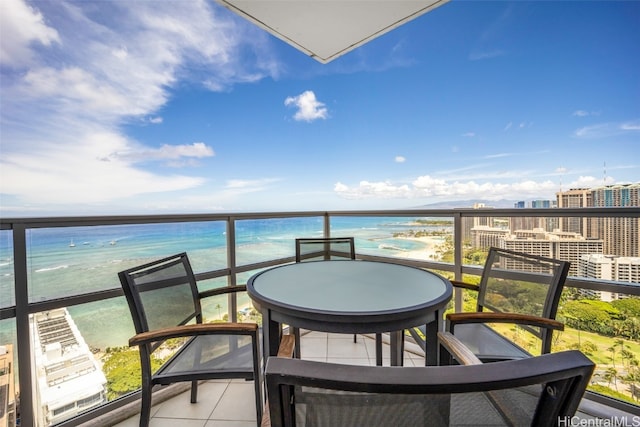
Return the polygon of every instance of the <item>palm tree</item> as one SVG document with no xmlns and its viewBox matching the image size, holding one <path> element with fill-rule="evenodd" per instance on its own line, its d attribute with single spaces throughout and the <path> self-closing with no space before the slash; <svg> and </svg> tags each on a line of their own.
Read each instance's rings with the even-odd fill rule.
<svg viewBox="0 0 640 427">
<path fill-rule="evenodd" d="M 215 307 L 218 311 L 218 315 L 219 313 L 218 318 L 222 317 L 221 316 L 221 308 L 222 308 L 221 304 L 217 303 Z"/>
<path fill-rule="evenodd" d="M 611 382 L 613 381 L 616 391 L 618 391 L 617 382 L 618 373 L 616 369 L 614 367 L 610 367 L 605 371 L 604 378 L 608 381 L 609 387 L 611 386 Z"/>
<path fill-rule="evenodd" d="M 610 351 L 612 354 L 611 358 L 614 369 L 615 367 L 615 356 L 616 350 L 615 345 L 610 346 L 612 347 L 607 348 L 607 351 Z"/>
</svg>

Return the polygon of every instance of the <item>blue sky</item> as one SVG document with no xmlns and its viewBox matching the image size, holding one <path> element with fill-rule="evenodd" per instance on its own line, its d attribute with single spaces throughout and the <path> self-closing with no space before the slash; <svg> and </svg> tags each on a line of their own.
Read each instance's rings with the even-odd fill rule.
<svg viewBox="0 0 640 427">
<path fill-rule="evenodd" d="M 43 1 L 3 0 L 0 4 L 0 214 L 8 216 L 356 209 L 388 209 L 420 206 L 445 201 L 554 199 L 558 189 L 640 181 L 640 2 L 590 1 L 487 2 L 454 0 L 324 66 L 211 1 Z"/>
</svg>

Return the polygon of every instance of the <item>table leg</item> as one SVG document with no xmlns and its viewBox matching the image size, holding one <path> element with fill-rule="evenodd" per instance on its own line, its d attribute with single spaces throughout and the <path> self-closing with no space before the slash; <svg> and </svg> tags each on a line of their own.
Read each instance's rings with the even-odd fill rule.
<svg viewBox="0 0 640 427">
<path fill-rule="evenodd" d="M 268 357 L 277 355 L 280 341 L 281 326 L 279 323 L 272 320 L 270 310 L 264 310 L 262 314 L 263 322 L 263 347 L 264 363 L 266 363 Z"/>
<path fill-rule="evenodd" d="M 403 366 L 403 351 L 404 349 L 403 330 L 399 331 L 390 332 L 390 340 L 391 362 L 391 366 Z"/>
<path fill-rule="evenodd" d="M 425 345 L 426 346 L 425 353 L 425 365 L 430 366 L 438 366 L 438 339 L 437 334 L 440 328 L 441 320 L 441 313 L 439 310 L 434 313 L 434 320 L 426 324 Z"/>
<path fill-rule="evenodd" d="M 380 333 L 376 333 L 375 336 L 376 345 L 375 349 L 376 355 L 376 365 L 378 366 L 382 366 L 382 358 L 383 360 L 382 353 L 382 334 Z"/>
</svg>

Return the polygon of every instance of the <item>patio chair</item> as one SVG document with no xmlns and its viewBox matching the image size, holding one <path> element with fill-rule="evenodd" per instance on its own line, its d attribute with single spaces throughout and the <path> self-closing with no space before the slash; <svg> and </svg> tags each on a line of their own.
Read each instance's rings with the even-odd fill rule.
<svg viewBox="0 0 640 427">
<path fill-rule="evenodd" d="M 296 250 L 296 262 L 327 260 L 344 259 L 356 260 L 355 242 L 353 237 L 336 237 L 334 238 L 296 238 L 295 242 Z M 377 364 L 382 365 L 382 336 L 378 333 L 376 336 L 376 346 Z M 298 327 L 292 327 L 296 346 L 295 353 L 296 357 L 300 358 L 300 332 Z M 357 341 L 357 335 L 354 334 L 353 339 L 355 344 Z"/>
<path fill-rule="evenodd" d="M 553 330 L 564 330 L 564 324 L 555 320 L 559 300 L 569 268 L 569 262 L 521 253 L 503 249 L 490 248 L 479 286 L 457 281 L 451 281 L 454 286 L 477 291 L 477 299 L 476 312 L 450 313 L 446 315 L 446 330 L 450 332 L 484 362 L 526 358 L 536 355 L 549 353 L 551 349 Z M 486 324 L 515 324 L 535 338 L 532 344 L 526 350 Z M 446 357 L 447 353 L 441 351 L 441 357 Z"/>
<path fill-rule="evenodd" d="M 354 237 L 341 237 L 339 238 L 295 238 L 296 252 L 296 262 L 313 260 L 351 259 L 355 261 L 356 257 Z"/>
<path fill-rule="evenodd" d="M 496 426 L 548 426 L 557 425 L 558 420 L 568 420 L 574 415 L 594 369 L 594 363 L 578 351 L 573 350 L 518 360 L 467 366 L 383 367 L 347 365 L 274 357 L 267 361 L 265 376 L 268 404 L 263 420 L 262 427 L 331 427 L 335 426 L 348 427 L 399 427 L 471 425 Z"/>
<path fill-rule="evenodd" d="M 259 334 L 258 324 L 252 323 L 203 323 L 201 299 L 207 297 L 245 291 L 245 286 L 232 286 L 199 292 L 186 252 L 175 255 L 118 273 L 131 313 L 137 334 L 129 340 L 129 346 L 139 346 L 142 378 L 140 427 L 147 427 L 149 423 L 153 386 L 157 384 L 164 385 L 180 382 L 191 382 L 191 403 L 197 403 L 198 380 L 239 378 L 254 381 L 257 424 L 261 422 L 263 405 L 260 369 Z M 184 341 L 178 350 L 159 368 L 154 372 L 154 367 L 158 360 L 153 353 L 167 340 L 173 340 L 177 338 Z"/>
</svg>

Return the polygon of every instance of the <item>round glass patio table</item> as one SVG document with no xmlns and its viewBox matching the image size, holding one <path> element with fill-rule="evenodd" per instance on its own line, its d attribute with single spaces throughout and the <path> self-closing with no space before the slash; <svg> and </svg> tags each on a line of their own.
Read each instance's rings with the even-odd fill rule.
<svg viewBox="0 0 640 427">
<path fill-rule="evenodd" d="M 429 365 L 437 365 L 437 335 L 445 308 L 452 296 L 452 285 L 447 279 L 435 273 L 413 267 L 384 262 L 341 260 L 296 263 L 275 267 L 256 274 L 250 278 L 247 284 L 247 291 L 254 304 L 262 313 L 265 357 L 277 354 L 283 324 L 316 331 L 354 334 L 391 332 L 391 365 L 400 365 L 402 360 L 402 330 L 422 325 L 426 326 L 426 342 L 431 343 L 427 347 L 425 363 Z M 381 361 L 380 352 L 376 357 Z"/>
</svg>

